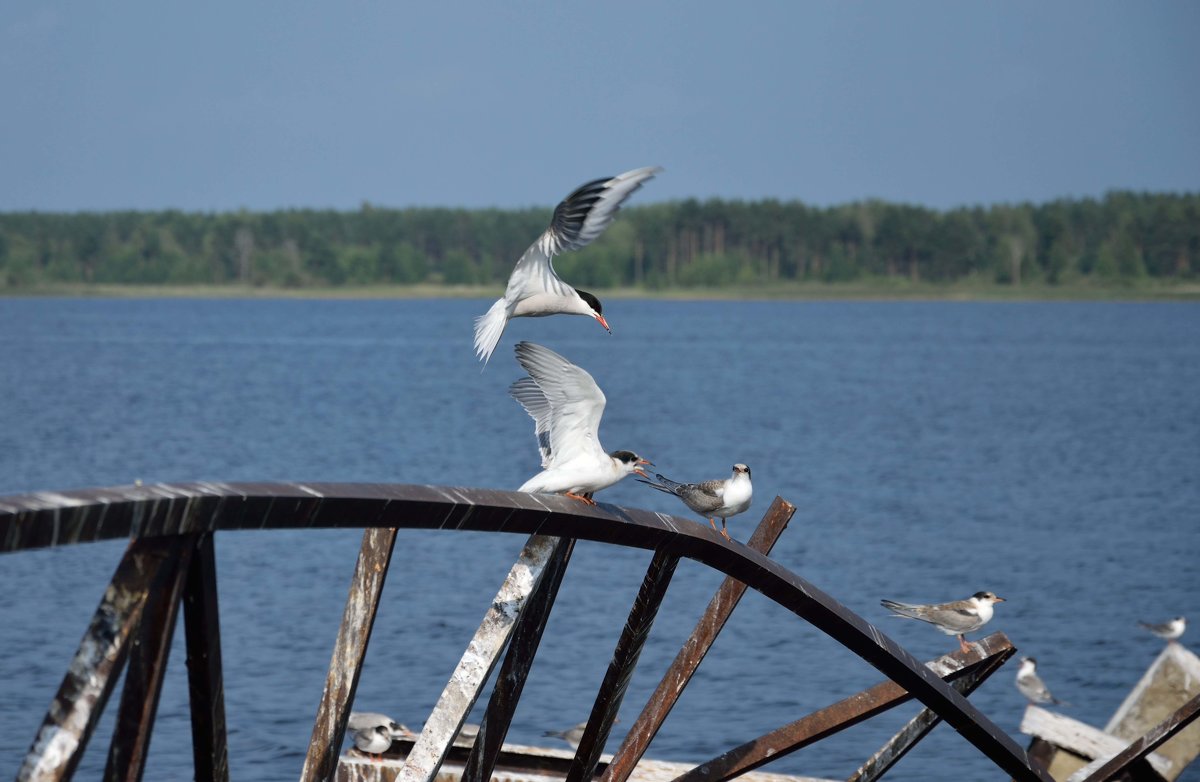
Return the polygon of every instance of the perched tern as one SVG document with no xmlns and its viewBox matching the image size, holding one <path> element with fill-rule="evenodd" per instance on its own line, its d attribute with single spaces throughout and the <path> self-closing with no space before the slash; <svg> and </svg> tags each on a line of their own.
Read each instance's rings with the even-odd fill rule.
<svg viewBox="0 0 1200 782">
<path fill-rule="evenodd" d="M 623 450 L 605 453 L 598 440 L 598 428 L 607 400 L 590 374 L 553 351 L 540 345 L 522 341 L 515 346 L 516 358 L 530 376 L 519 380 L 510 387 L 510 393 L 525 409 L 535 421 L 535 430 L 544 470 L 521 485 L 519 491 L 534 493 L 561 493 L 590 505 L 597 504 L 588 495 L 612 485 L 631 473 L 646 477 L 641 465 L 654 465 L 632 452 Z"/>
<path fill-rule="evenodd" d="M 358 730 L 353 733 L 355 748 L 359 751 L 370 756 L 373 760 L 382 761 L 381 754 L 389 749 L 392 744 L 392 731 L 388 725 L 378 725 Z"/>
<path fill-rule="evenodd" d="M 698 483 L 679 483 L 659 474 L 654 475 L 657 481 L 638 478 L 641 482 L 663 492 L 673 494 L 680 498 L 690 510 L 707 518 L 715 531 L 715 517 L 723 519 L 720 532 L 726 539 L 730 540 L 726 525 L 727 518 L 742 513 L 750 507 L 752 496 L 751 471 L 744 463 L 733 464 L 731 477 L 727 479 L 716 479 Z"/>
<path fill-rule="evenodd" d="M 880 604 L 894 612 L 896 616 L 921 620 L 934 625 L 945 634 L 959 637 L 960 647 L 964 653 L 970 651 L 963 635 L 978 629 L 992 619 L 994 603 L 1005 601 L 990 591 L 981 591 L 966 599 L 940 604 L 918 605 L 902 603 L 890 600 L 882 600 Z"/>
<path fill-rule="evenodd" d="M 562 731 L 544 731 L 543 736 L 560 738 L 574 749 L 578 749 L 579 744 L 582 738 L 588 722 L 584 722 Z"/>
<path fill-rule="evenodd" d="M 1156 636 L 1169 642 L 1173 642 L 1180 638 L 1185 631 L 1187 623 L 1185 617 L 1180 616 L 1172 619 L 1164 623 L 1159 624 L 1142 622 L 1138 624 Z"/>
<path fill-rule="evenodd" d="M 1041 678 L 1036 672 L 1036 659 L 1031 657 L 1022 657 L 1015 681 L 1017 689 L 1032 704 L 1062 704 L 1062 702 L 1053 696 Z"/>
<path fill-rule="evenodd" d="M 386 714 L 370 712 L 350 712 L 347 723 L 347 729 L 353 732 L 365 731 L 377 727 L 383 726 L 388 728 L 392 736 L 396 738 L 412 737 L 416 735 L 406 726 L 396 721 Z"/>
<path fill-rule="evenodd" d="M 475 321 L 474 344 L 477 355 L 486 363 L 494 351 L 509 320 L 515 317 L 572 314 L 592 317 L 611 332 L 602 312 L 602 305 L 595 296 L 566 284 L 553 269 L 552 257 L 562 252 L 582 248 L 600 235 L 613 220 L 622 203 L 648 180 L 661 171 L 660 167 L 644 167 L 614 177 L 598 179 L 583 185 L 569 195 L 555 208 L 550 225 L 519 259 L 509 279 L 504 296 L 495 302 L 488 311 Z"/>
</svg>

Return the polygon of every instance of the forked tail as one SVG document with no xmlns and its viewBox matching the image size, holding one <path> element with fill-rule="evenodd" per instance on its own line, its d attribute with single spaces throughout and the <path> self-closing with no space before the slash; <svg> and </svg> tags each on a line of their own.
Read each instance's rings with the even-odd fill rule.
<svg viewBox="0 0 1200 782">
<path fill-rule="evenodd" d="M 652 481 L 645 478 L 637 478 L 638 481 L 660 491 L 676 495 L 678 494 L 677 490 L 682 484 L 665 477 L 661 474 L 656 473 L 655 476 L 658 482 Z"/>
<path fill-rule="evenodd" d="M 915 611 L 916 606 L 885 599 L 880 601 L 882 606 L 892 611 L 897 615 L 903 618 L 918 618 Z"/>
<path fill-rule="evenodd" d="M 494 303 L 485 314 L 477 318 L 475 322 L 474 345 L 477 356 L 486 364 L 496 347 L 505 329 L 508 320 L 508 316 L 505 299 L 501 298 Z"/>
</svg>

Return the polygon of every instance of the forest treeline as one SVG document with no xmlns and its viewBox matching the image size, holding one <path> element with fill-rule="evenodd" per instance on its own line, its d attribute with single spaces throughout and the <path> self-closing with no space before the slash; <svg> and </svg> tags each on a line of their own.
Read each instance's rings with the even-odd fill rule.
<svg viewBox="0 0 1200 782">
<path fill-rule="evenodd" d="M 629 207 L 593 246 L 555 258 L 556 269 L 569 282 L 584 288 L 757 286 L 786 281 L 849 281 L 880 276 L 951 282 L 968 277 L 1004 284 L 1028 282 L 1067 283 L 1084 279 L 1195 278 L 1200 270 L 1200 195 L 1113 192 L 1100 199 L 1067 199 L 1041 203 L 937 210 L 874 200 L 826 208 L 781 201 L 689 200 Z M 0 213 L 0 287 L 25 288 L 66 283 L 153 284 L 231 284 L 284 287 L 396 284 L 502 285 L 516 260 L 549 222 L 550 209 L 517 210 L 426 208 L 388 209 L 365 204 L 356 211 L 312 210 L 212 213 L 173 211 L 130 211 L 95 213 Z"/>
</svg>

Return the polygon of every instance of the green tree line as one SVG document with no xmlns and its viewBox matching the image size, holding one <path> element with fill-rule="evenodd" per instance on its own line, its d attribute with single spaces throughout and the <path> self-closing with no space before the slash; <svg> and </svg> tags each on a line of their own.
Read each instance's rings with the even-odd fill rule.
<svg viewBox="0 0 1200 782">
<path fill-rule="evenodd" d="M 793 201 L 687 200 L 629 207 L 598 241 L 581 251 L 560 255 L 554 262 L 563 278 L 580 287 L 712 287 L 769 285 L 782 281 L 846 281 L 883 276 L 949 282 L 968 277 L 1014 285 L 1032 281 L 1054 284 L 1086 279 L 1195 278 L 1200 270 L 1200 194 L 1111 193 L 1102 198 L 938 210 L 877 200 L 820 208 Z M 387 284 L 502 285 L 518 257 L 549 222 L 549 209 L 518 210 L 426 208 L 388 209 L 365 204 L 356 211 L 311 210 L 211 213 L 140 211 L 65 213 L 13 212 L 0 214 L 0 287 L 19 288 L 58 283 L 203 284 L 294 287 Z"/>
</svg>

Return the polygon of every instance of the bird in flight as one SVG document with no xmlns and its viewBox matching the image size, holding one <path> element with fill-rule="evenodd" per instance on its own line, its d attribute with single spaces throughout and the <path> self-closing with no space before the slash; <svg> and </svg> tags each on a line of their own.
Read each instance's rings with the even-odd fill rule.
<svg viewBox="0 0 1200 782">
<path fill-rule="evenodd" d="M 611 333 L 600 302 L 593 294 L 573 288 L 562 280 L 553 268 L 552 258 L 559 253 L 584 247 L 600 235 L 614 219 L 622 203 L 648 180 L 661 171 L 660 167 L 645 167 L 632 170 L 614 177 L 598 179 L 584 184 L 569 195 L 555 208 L 550 225 L 518 260 L 510 276 L 505 293 L 475 322 L 474 345 L 478 357 L 486 363 L 494 351 L 510 318 L 523 316 L 538 317 L 556 314 L 570 314 L 590 316 Z"/>
</svg>

